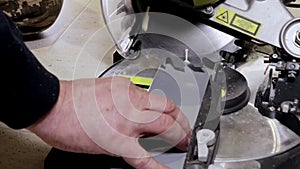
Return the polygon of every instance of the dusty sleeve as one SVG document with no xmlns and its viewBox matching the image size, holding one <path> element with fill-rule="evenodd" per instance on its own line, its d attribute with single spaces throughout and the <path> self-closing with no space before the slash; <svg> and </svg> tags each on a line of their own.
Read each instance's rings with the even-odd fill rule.
<svg viewBox="0 0 300 169">
<path fill-rule="evenodd" d="M 59 81 L 57 77 L 48 71 L 43 66 L 35 57 L 22 40 L 22 35 L 16 26 L 10 19 L 9 17 L 0 10 L 0 42 L 1 72 L 2 74 L 1 79 L 1 93 L 2 101 L 0 101 L 1 105 L 0 120 L 1 121 L 10 127 L 15 129 L 19 129 L 27 127 L 35 122 L 45 115 L 53 107 L 57 100 L 59 92 Z"/>
</svg>

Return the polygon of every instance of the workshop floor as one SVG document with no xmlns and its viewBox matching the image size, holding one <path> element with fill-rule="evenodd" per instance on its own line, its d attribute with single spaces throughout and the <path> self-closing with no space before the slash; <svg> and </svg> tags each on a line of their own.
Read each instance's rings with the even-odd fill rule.
<svg viewBox="0 0 300 169">
<path fill-rule="evenodd" d="M 112 63 L 111 53 L 114 46 L 104 26 L 100 8 L 100 0 L 65 0 L 62 12 L 56 23 L 49 29 L 43 33 L 41 38 L 33 41 L 26 41 L 28 46 L 46 68 L 60 78 L 67 80 L 85 77 L 96 77 Z M 51 148 L 36 136 L 27 130 L 12 130 L 0 122 L 0 169 L 42 169 L 44 160 Z M 300 16 L 300 11 L 293 10 L 294 16 Z"/>
<path fill-rule="evenodd" d="M 96 77 L 112 63 L 111 57 L 104 57 L 106 53 L 111 52 L 105 49 L 113 49 L 113 44 L 106 30 L 103 26 L 103 20 L 101 15 L 100 4 L 100 0 L 65 0 L 61 15 L 53 26 L 44 32 L 38 40 L 25 41 L 28 46 L 46 68 L 61 79 L 68 80 L 83 77 Z M 44 160 L 51 148 L 41 140 L 37 136 L 26 130 L 12 130 L 0 122 L 0 169 L 42 169 Z M 111 56 L 109 53 L 107 56 Z"/>
</svg>

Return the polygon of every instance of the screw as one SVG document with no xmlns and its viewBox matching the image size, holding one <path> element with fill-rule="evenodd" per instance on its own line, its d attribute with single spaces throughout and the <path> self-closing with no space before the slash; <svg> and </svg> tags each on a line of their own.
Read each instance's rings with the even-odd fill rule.
<svg viewBox="0 0 300 169">
<path fill-rule="evenodd" d="M 289 69 L 294 70 L 296 67 L 296 65 L 294 64 L 290 64 L 289 67 Z"/>
<path fill-rule="evenodd" d="M 205 13 L 207 15 L 212 16 L 214 13 L 214 8 L 212 6 L 208 6 L 208 7 L 203 10 L 202 9 L 203 13 Z"/>
<path fill-rule="evenodd" d="M 273 59 L 277 59 L 279 57 L 278 54 L 272 54 Z"/>
</svg>

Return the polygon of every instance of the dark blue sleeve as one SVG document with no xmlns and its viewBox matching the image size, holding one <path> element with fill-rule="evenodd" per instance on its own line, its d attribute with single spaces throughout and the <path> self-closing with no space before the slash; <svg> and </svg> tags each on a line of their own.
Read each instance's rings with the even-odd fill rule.
<svg viewBox="0 0 300 169">
<path fill-rule="evenodd" d="M 0 10 L 0 40 L 1 74 L 1 93 L 2 101 L 0 101 L 1 105 L 0 120 L 10 127 L 15 129 L 19 129 L 27 127 L 43 117 L 53 106 L 57 100 L 59 92 L 59 81 L 57 77 L 46 70 L 27 47 L 23 41 L 21 33 L 15 24 L 11 21 L 9 17 Z"/>
</svg>

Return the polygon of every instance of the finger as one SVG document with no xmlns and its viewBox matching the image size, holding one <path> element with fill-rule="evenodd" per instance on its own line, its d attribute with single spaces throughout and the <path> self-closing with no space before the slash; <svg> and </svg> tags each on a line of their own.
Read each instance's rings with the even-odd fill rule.
<svg viewBox="0 0 300 169">
<path fill-rule="evenodd" d="M 125 145 L 127 146 L 120 146 L 123 147 L 127 147 L 121 151 L 122 153 L 120 154 L 126 162 L 134 168 L 139 169 L 172 169 L 162 164 L 157 162 L 149 153 L 140 146 L 138 142 L 135 142 L 135 144 L 132 144 L 128 146 L 128 141 Z"/>
<path fill-rule="evenodd" d="M 144 100 L 146 101 L 145 107 L 146 105 L 145 109 L 157 111 L 162 112 L 168 112 L 173 111 L 176 107 L 176 105 L 169 99 L 160 95 L 152 93 L 147 94 L 149 95 L 144 95 L 148 97 Z"/>
<path fill-rule="evenodd" d="M 143 89 L 138 89 L 133 92 L 131 101 L 132 105 L 138 109 L 136 110 L 149 110 L 156 111 L 168 114 L 170 115 L 176 120 L 184 126 L 187 126 L 186 130 L 189 130 L 189 123 L 186 117 L 174 102 L 167 98 L 157 94 L 148 92 Z"/>
<path fill-rule="evenodd" d="M 148 97 L 149 97 L 149 101 L 147 105 L 148 105 L 147 109 L 149 110 L 161 112 L 168 114 L 174 119 L 182 126 L 184 130 L 188 132 L 190 129 L 190 125 L 188 120 L 186 116 L 185 115 L 175 103 L 168 99 L 159 95 L 150 93 Z"/>
<path fill-rule="evenodd" d="M 121 148 L 124 149 L 120 151 L 125 152 L 121 154 L 121 155 L 126 162 L 132 166 L 137 169 L 171 169 L 164 165 L 159 163 L 144 149 L 140 146 L 137 140 L 131 140 L 130 142 L 126 142 L 124 147 L 124 145 L 121 146 Z"/>
<path fill-rule="evenodd" d="M 166 112 L 165 114 L 169 115 L 178 122 L 179 125 L 183 128 L 185 132 L 190 132 L 191 129 L 189 121 L 185 114 L 176 106 L 175 107 L 173 110 L 174 111 Z"/>
<path fill-rule="evenodd" d="M 150 157 L 146 157 L 144 158 L 123 158 L 126 162 L 132 166 L 137 169 L 170 169 L 170 168 L 164 165 L 157 162 L 154 158 Z"/>
<path fill-rule="evenodd" d="M 186 126 L 184 126 L 184 127 L 170 116 L 171 115 L 165 114 L 161 114 L 161 113 L 148 111 L 147 113 L 150 114 L 160 114 L 155 120 L 152 121 L 148 123 L 143 123 L 139 124 L 139 128 L 138 132 L 145 135 L 151 134 L 152 135 L 156 134 L 158 138 L 159 137 L 164 139 L 171 144 L 185 151 L 187 147 L 189 142 L 191 130 L 185 130 Z"/>
</svg>

